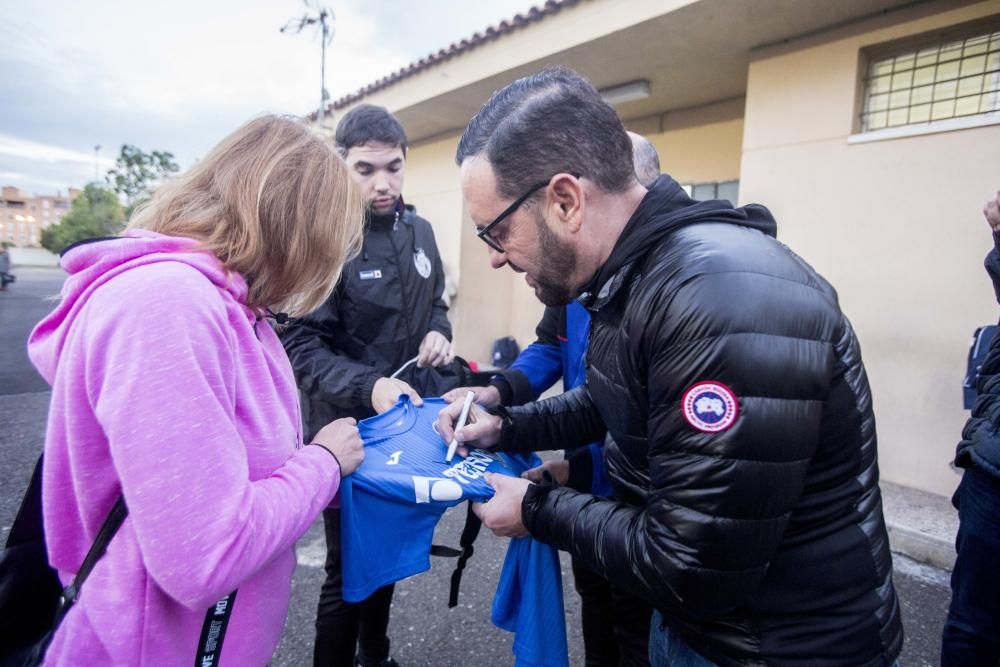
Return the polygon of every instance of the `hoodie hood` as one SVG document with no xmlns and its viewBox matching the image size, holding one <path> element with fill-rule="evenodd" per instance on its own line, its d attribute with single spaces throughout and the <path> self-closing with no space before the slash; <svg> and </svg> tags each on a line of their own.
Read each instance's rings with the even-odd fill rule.
<svg viewBox="0 0 1000 667">
<path fill-rule="evenodd" d="M 668 175 L 662 174 L 651 186 L 623 230 L 607 261 L 600 267 L 594 277 L 584 287 L 579 299 L 588 308 L 597 309 L 609 300 L 630 275 L 632 267 L 665 237 L 679 228 L 694 224 L 709 223 L 733 224 L 752 228 L 772 237 L 776 236 L 776 222 L 766 207 L 756 204 L 737 208 L 725 200 L 697 201 L 688 196 L 681 186 Z"/>
<path fill-rule="evenodd" d="M 122 236 L 82 242 L 68 247 L 61 255 L 61 265 L 68 275 L 63 285 L 58 306 L 34 328 L 28 340 L 28 353 L 33 363 L 47 382 L 52 383 L 67 334 L 90 296 L 102 285 L 117 276 L 134 268 L 162 262 L 181 262 L 196 269 L 204 275 L 221 291 L 227 293 L 239 303 L 245 304 L 247 285 L 240 275 L 227 270 L 213 254 L 197 249 L 198 242 L 189 238 L 167 236 L 144 230 L 130 230 Z M 245 306 L 248 319 L 256 320 L 256 312 Z"/>
</svg>

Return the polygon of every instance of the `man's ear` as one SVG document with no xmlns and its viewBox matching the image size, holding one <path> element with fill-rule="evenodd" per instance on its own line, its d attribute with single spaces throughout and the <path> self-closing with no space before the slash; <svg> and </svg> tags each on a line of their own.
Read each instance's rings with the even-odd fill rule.
<svg viewBox="0 0 1000 667">
<path fill-rule="evenodd" d="M 551 213 L 554 217 L 565 225 L 566 230 L 572 233 L 576 233 L 582 224 L 583 212 L 585 205 L 585 194 L 581 180 L 569 173 L 561 173 L 553 177 L 549 190 L 550 194 L 549 204 L 552 208 Z"/>
</svg>

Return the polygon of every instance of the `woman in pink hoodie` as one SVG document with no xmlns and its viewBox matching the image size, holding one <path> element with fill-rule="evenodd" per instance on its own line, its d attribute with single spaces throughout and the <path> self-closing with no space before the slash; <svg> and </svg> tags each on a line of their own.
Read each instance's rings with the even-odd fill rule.
<svg viewBox="0 0 1000 667">
<path fill-rule="evenodd" d="M 264 116 L 234 132 L 188 172 L 163 185 L 120 237 L 79 244 L 64 252 L 61 265 L 69 273 L 58 308 L 35 328 L 29 341 L 29 356 L 52 387 L 43 479 L 43 507 L 48 553 L 64 584 L 70 583 L 118 496 L 123 496 L 129 513 L 48 647 L 46 665 L 192 665 L 205 624 L 212 645 L 220 629 L 206 626 L 206 613 L 222 598 L 236 590 L 218 658 L 231 665 L 265 665 L 278 643 L 286 614 L 295 562 L 294 545 L 337 492 L 340 480 L 359 465 L 364 453 L 353 419 L 333 422 L 318 434 L 312 446 L 303 446 L 296 386 L 286 354 L 265 316 L 270 307 L 297 317 L 326 300 L 346 260 L 358 251 L 362 227 L 362 204 L 345 166 L 333 148 L 295 120 Z"/>
</svg>

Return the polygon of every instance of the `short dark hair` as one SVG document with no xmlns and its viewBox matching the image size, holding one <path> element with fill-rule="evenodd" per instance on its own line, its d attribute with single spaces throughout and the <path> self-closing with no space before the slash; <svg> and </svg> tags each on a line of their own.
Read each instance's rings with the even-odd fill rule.
<svg viewBox="0 0 1000 667">
<path fill-rule="evenodd" d="M 516 197 L 535 184 L 558 173 L 574 173 L 592 180 L 607 193 L 622 192 L 635 180 L 632 159 L 632 144 L 615 110 L 604 101 L 589 81 L 574 71 L 561 67 L 550 67 L 530 76 L 514 81 L 494 94 L 469 123 L 458 145 L 456 160 L 460 166 L 466 159 L 485 153 L 497 178 L 498 193 L 505 197 Z"/>
<path fill-rule="evenodd" d="M 368 104 L 364 104 L 353 109 L 343 116 L 336 127 L 335 142 L 342 155 L 355 146 L 375 142 L 400 147 L 405 155 L 408 145 L 406 134 L 398 119 L 384 107 Z"/>
</svg>

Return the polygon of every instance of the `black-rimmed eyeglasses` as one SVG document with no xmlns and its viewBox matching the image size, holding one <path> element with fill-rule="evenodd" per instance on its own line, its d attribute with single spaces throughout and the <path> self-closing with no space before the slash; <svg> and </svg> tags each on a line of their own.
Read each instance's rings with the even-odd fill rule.
<svg viewBox="0 0 1000 667">
<path fill-rule="evenodd" d="M 477 226 L 477 236 L 493 249 L 500 253 L 505 254 L 506 251 L 500 243 L 491 233 L 494 228 L 512 214 L 528 200 L 533 195 L 539 190 L 547 186 L 552 179 L 543 180 L 532 186 L 528 191 L 517 199 L 486 226 Z"/>
</svg>

